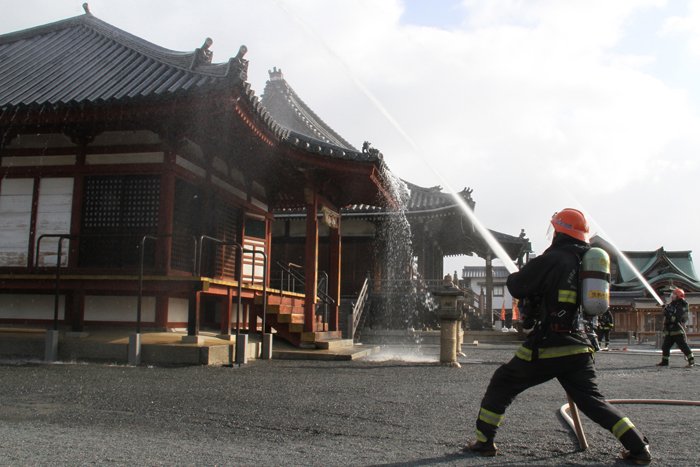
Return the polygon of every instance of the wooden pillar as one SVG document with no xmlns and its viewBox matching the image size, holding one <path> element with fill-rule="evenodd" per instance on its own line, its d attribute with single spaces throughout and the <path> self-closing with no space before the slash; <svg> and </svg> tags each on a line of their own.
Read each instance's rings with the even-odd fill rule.
<svg viewBox="0 0 700 467">
<path fill-rule="evenodd" d="M 156 295 L 155 312 L 155 325 L 158 329 L 162 330 L 166 330 L 168 325 L 168 316 L 169 296 L 160 294 Z"/>
<path fill-rule="evenodd" d="M 328 292 L 330 296 L 335 302 L 330 308 L 329 325 L 329 331 L 336 331 L 340 330 L 339 325 L 339 316 L 341 273 L 341 252 L 342 246 L 340 230 L 340 224 L 337 229 L 331 228 L 329 232 L 329 277 Z"/>
<path fill-rule="evenodd" d="M 221 319 L 221 335 L 227 335 L 231 334 L 232 312 L 232 303 L 233 291 L 230 286 L 227 290 L 227 294 L 222 312 Z"/>
<path fill-rule="evenodd" d="M 436 245 L 436 250 L 437 254 L 435 255 L 436 279 L 443 279 L 445 275 L 444 266 L 444 261 L 443 252 L 442 248 L 438 245 Z M 447 273 L 451 273 L 448 270 Z"/>
<path fill-rule="evenodd" d="M 249 335 L 251 332 L 251 324 L 249 319 L 250 317 L 250 313 L 251 313 L 249 304 L 244 301 L 243 300 L 242 305 L 243 311 L 241 312 L 242 320 L 242 325 L 241 323 L 242 328 L 248 330 Z"/>
<path fill-rule="evenodd" d="M 72 201 L 70 234 L 77 237 L 70 241 L 67 267 L 77 266 L 78 262 L 80 239 L 83 205 L 85 177 L 80 171 L 82 169 L 78 169 L 74 175 L 73 196 Z M 85 165 L 85 147 L 82 146 L 78 149 L 77 166 L 81 167 Z"/>
<path fill-rule="evenodd" d="M 309 193 L 306 209 L 306 233 L 305 256 L 304 271 L 305 283 L 304 332 L 311 332 L 315 331 L 315 311 L 317 299 L 318 263 L 318 220 L 317 216 L 318 206 L 318 202 L 315 193 Z"/>
<path fill-rule="evenodd" d="M 158 236 L 156 254 L 156 268 L 161 271 L 166 275 L 170 274 L 171 266 L 172 246 L 173 240 L 172 236 L 173 230 L 174 213 L 175 191 L 175 176 L 168 166 L 165 172 L 161 176 L 160 185 Z"/>
<path fill-rule="evenodd" d="M 187 336 L 199 336 L 200 319 L 201 297 L 201 292 L 197 290 L 191 295 L 189 300 L 188 317 L 188 323 Z"/>
<path fill-rule="evenodd" d="M 35 254 L 35 246 L 38 239 L 36 235 L 37 223 L 38 207 L 40 192 L 41 177 L 33 177 L 33 189 L 31 210 L 30 217 L 29 239 L 27 249 L 27 258 L 28 264 L 24 264 L 32 269 L 36 261 Z M 57 264 L 60 268 L 60 258 L 57 258 Z"/>
<path fill-rule="evenodd" d="M 84 318 L 85 292 L 82 290 L 77 290 L 71 293 L 66 293 L 65 297 L 64 312 L 65 319 L 68 319 L 68 313 L 70 313 L 71 332 L 84 332 Z"/>
</svg>

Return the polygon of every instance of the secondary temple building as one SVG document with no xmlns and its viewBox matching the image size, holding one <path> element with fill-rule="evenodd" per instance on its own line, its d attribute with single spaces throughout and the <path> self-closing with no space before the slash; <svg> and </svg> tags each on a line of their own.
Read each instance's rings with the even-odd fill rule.
<svg viewBox="0 0 700 467">
<path fill-rule="evenodd" d="M 614 247 L 600 237 L 591 238 L 591 243 L 606 250 L 611 257 L 611 285 L 610 306 L 615 318 L 615 331 L 622 332 L 631 331 L 641 338 L 645 335 L 653 335 L 663 329 L 663 313 L 662 308 L 635 272 L 633 268 L 642 276 L 652 290 L 663 300 L 669 296 L 673 288 L 678 287 L 684 289 L 689 306 L 689 313 L 687 331 L 694 334 L 700 333 L 700 282 L 694 267 L 691 251 L 667 251 L 662 247 L 654 251 L 628 251 L 622 252 L 627 261 L 620 255 Z"/>
</svg>

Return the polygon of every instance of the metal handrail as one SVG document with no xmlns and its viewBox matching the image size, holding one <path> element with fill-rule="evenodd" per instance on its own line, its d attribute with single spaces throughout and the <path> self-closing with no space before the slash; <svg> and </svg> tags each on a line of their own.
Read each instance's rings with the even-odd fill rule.
<svg viewBox="0 0 700 467">
<path fill-rule="evenodd" d="M 278 261 L 276 263 L 281 270 L 286 273 L 301 284 L 303 287 L 305 284 L 305 280 L 304 276 L 299 273 L 288 268 L 283 264 Z M 317 297 L 321 299 L 324 302 L 331 305 L 336 303 L 334 298 L 327 293 L 317 288 Z M 324 271 L 319 272 L 327 277 L 327 273 Z M 301 267 L 293 263 L 288 263 L 297 267 Z M 284 282 L 282 278 L 282 283 Z"/>
<path fill-rule="evenodd" d="M 321 276 L 319 279 L 317 285 L 317 291 L 322 291 L 328 297 L 328 286 L 329 278 L 328 274 L 324 271 L 320 271 Z M 328 302 L 322 299 L 322 305 L 323 309 L 322 316 L 323 321 L 322 322 L 324 325 L 328 323 Z"/>
<path fill-rule="evenodd" d="M 59 287 L 61 275 L 61 268 L 62 246 L 64 240 L 69 239 L 76 239 L 92 237 L 102 237 L 105 235 L 89 234 L 42 234 L 37 239 L 34 260 L 34 268 L 38 269 L 39 256 L 41 241 L 46 238 L 58 238 L 56 268 L 53 329 L 58 330 L 58 319 Z M 137 333 L 141 332 L 141 309 L 142 301 L 143 279 L 145 241 L 148 239 L 155 240 L 172 237 L 172 234 L 156 235 L 147 234 L 142 236 L 140 244 L 139 273 L 137 303 Z M 133 237 L 133 234 L 111 234 L 110 237 L 120 238 Z M 196 249 L 193 263 L 194 266 L 196 259 Z"/>
<path fill-rule="evenodd" d="M 238 252 L 237 270 L 237 291 L 238 295 L 236 319 L 236 332 L 237 340 L 240 335 L 240 318 L 242 306 L 243 259 L 244 254 L 262 255 L 263 259 L 263 299 L 262 322 L 262 328 L 261 332 L 264 336 L 266 325 L 267 301 L 267 284 L 268 280 L 267 275 L 267 254 L 261 250 L 255 250 L 245 249 L 239 242 L 227 242 L 221 239 L 201 234 L 198 245 L 198 255 L 196 260 L 197 268 L 197 276 L 201 278 L 201 268 L 202 252 L 204 240 L 211 241 L 221 246 L 235 246 Z M 229 315 L 228 330 L 230 335 L 232 323 L 230 313 Z"/>
<path fill-rule="evenodd" d="M 38 263 L 40 244 L 44 238 L 58 238 L 55 283 L 54 307 L 53 330 L 58 330 L 58 319 L 59 297 L 59 287 L 61 272 L 61 261 L 63 240 L 76 237 L 75 235 L 67 234 L 42 234 L 37 240 L 35 259 L 35 268 L 38 268 Z"/>
<path fill-rule="evenodd" d="M 353 313 L 353 320 L 352 331 L 351 336 L 355 337 L 355 334 L 359 326 L 364 310 L 367 299 L 369 295 L 369 289 L 370 277 L 368 272 L 366 277 L 356 302 L 355 302 L 352 313 Z"/>
</svg>

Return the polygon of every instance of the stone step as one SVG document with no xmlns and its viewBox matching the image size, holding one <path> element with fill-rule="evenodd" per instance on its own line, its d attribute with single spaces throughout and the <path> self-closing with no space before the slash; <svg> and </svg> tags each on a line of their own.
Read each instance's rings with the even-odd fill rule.
<svg viewBox="0 0 700 467">
<path fill-rule="evenodd" d="M 327 341 L 342 338 L 342 331 L 317 331 L 315 332 L 303 332 L 301 335 L 301 341 L 305 343 L 315 343 L 323 341 Z"/>
<path fill-rule="evenodd" d="M 336 350 L 346 348 L 351 348 L 354 344 L 353 339 L 334 339 L 330 340 L 324 341 L 319 341 L 315 342 L 316 348 L 320 349 L 331 350 Z"/>
</svg>

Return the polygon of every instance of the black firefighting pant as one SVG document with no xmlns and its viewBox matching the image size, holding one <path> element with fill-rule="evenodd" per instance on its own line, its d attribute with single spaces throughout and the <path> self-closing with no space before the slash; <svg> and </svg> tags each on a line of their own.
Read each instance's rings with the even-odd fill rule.
<svg viewBox="0 0 700 467">
<path fill-rule="evenodd" d="M 599 342 L 604 342 L 606 346 L 609 344 L 610 338 L 610 329 L 600 329 L 599 328 L 598 333 Z"/>
<path fill-rule="evenodd" d="M 688 359 L 690 363 L 694 362 L 694 359 L 692 351 L 687 341 L 685 334 L 680 334 L 676 335 L 665 335 L 662 345 L 662 361 L 668 362 L 670 358 L 670 350 L 675 343 L 678 347 Z"/>
<path fill-rule="evenodd" d="M 606 401 L 598 389 L 592 354 L 578 354 L 563 357 L 539 359 L 530 362 L 514 357 L 507 363 L 498 368 L 494 373 L 482 401 L 479 416 L 476 423 L 478 440 L 486 442 L 493 440 L 507 408 L 519 394 L 529 388 L 556 378 L 578 407 L 586 416 L 614 434 L 625 448 L 633 452 L 643 448 L 647 443 L 646 439 L 622 413 Z"/>
</svg>

